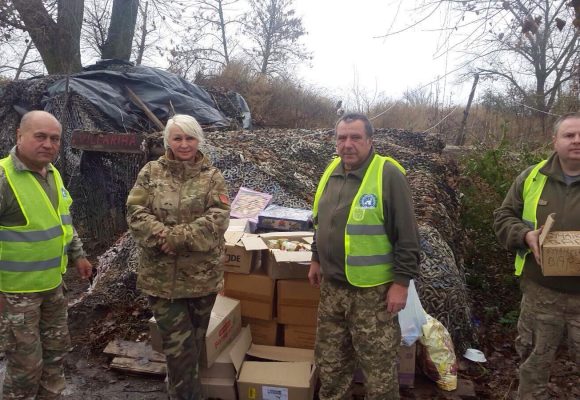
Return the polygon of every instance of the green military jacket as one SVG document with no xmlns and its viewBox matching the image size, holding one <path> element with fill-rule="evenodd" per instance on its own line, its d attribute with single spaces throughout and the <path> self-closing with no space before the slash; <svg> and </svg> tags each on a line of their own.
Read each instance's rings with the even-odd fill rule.
<svg viewBox="0 0 580 400">
<path fill-rule="evenodd" d="M 539 201 L 536 213 L 538 227 L 543 226 L 549 214 L 557 213 L 554 230 L 580 231 L 580 181 L 573 182 L 569 185 L 566 184 L 558 156 L 555 152 L 550 157 L 545 165 L 538 171 L 548 177 Z M 519 175 L 511 187 L 501 206 L 494 213 L 494 230 L 499 241 L 506 249 L 514 251 L 527 249 L 524 237 L 531 229 L 522 219 L 524 202 L 523 197 L 523 190 L 524 182 L 534 167 L 532 166 Z M 550 289 L 567 293 L 580 293 L 580 277 L 551 277 L 543 276 L 541 268 L 530 254 L 526 258 L 522 274 L 523 279 L 530 279 L 539 284 Z"/>
<path fill-rule="evenodd" d="M 345 272 L 345 243 L 344 236 L 350 208 L 367 170 L 374 155 L 372 150 L 369 157 L 356 171 L 345 171 L 343 164 L 339 164 L 330 176 L 324 192 L 321 197 L 318 209 L 317 222 L 318 226 L 315 232 L 312 248 L 313 253 L 312 260 L 320 263 L 324 279 L 347 284 Z M 419 256 L 420 252 L 418 228 L 415 216 L 410 189 L 405 177 L 399 169 L 390 163 L 385 163 L 383 171 L 383 208 L 385 232 L 393 246 L 393 281 L 404 286 L 408 286 L 409 280 L 417 277 L 419 270 Z"/>
<path fill-rule="evenodd" d="M 184 298 L 199 297 L 218 292 L 221 288 L 223 273 L 221 264 L 224 251 L 224 233 L 228 226 L 230 208 L 225 181 L 222 175 L 200 151 L 193 162 L 185 162 L 172 160 L 166 155 L 145 165 L 140 172 L 127 200 L 127 219 L 130 231 L 141 249 L 137 287 L 149 295 L 165 298 Z M 161 236 L 165 236 L 167 241 L 175 249 L 176 255 L 167 255 L 160 250 Z"/>
</svg>

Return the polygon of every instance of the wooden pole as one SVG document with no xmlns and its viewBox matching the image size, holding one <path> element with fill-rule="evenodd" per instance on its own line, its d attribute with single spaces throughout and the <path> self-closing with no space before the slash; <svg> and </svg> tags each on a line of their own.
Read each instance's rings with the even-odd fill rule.
<svg viewBox="0 0 580 400">
<path fill-rule="evenodd" d="M 474 80 L 466 108 L 465 108 L 460 130 L 455 140 L 455 145 L 460 146 L 464 145 L 465 141 L 465 133 L 467 120 L 475 92 L 478 82 L 479 78 L 479 74 L 476 73 L 474 79 Z"/>
<path fill-rule="evenodd" d="M 147 116 L 158 128 L 158 129 L 162 130 L 166 127 L 163 124 L 154 114 L 147 106 L 129 87 L 125 86 L 125 88 L 130 98 L 136 105 L 140 107 Z"/>
</svg>

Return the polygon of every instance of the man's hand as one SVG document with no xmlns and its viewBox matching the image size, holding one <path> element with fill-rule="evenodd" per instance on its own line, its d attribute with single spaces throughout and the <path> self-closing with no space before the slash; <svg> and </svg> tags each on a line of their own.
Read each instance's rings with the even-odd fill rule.
<svg viewBox="0 0 580 400">
<path fill-rule="evenodd" d="M 526 244 L 532 252 L 538 265 L 541 265 L 540 248 L 539 241 L 539 237 L 543 229 L 543 226 L 539 228 L 539 229 L 527 232 L 524 239 Z"/>
<path fill-rule="evenodd" d="M 311 261 L 310 267 L 308 275 L 308 278 L 312 286 L 318 288 L 320 287 L 321 280 L 320 263 L 316 261 Z"/>
<path fill-rule="evenodd" d="M 82 279 L 87 279 L 91 277 L 92 275 L 92 266 L 88 259 L 84 257 L 80 257 L 74 261 L 74 264 L 79 274 Z"/>
<path fill-rule="evenodd" d="M 404 308 L 406 304 L 407 299 L 408 287 L 396 283 L 392 283 L 386 295 L 387 312 L 396 314 Z"/>
</svg>

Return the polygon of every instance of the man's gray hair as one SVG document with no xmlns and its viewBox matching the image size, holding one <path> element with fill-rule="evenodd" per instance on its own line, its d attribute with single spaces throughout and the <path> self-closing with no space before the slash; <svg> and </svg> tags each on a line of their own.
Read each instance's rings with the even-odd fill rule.
<svg viewBox="0 0 580 400">
<path fill-rule="evenodd" d="M 573 112 L 562 115 L 554 122 L 552 129 L 554 130 L 552 132 L 553 136 L 556 136 L 558 131 L 560 127 L 563 122 L 569 119 L 580 119 L 580 112 Z"/>
<path fill-rule="evenodd" d="M 374 131 L 372 124 L 366 115 L 359 113 L 352 112 L 345 114 L 339 118 L 335 125 L 335 134 L 338 124 L 342 122 L 349 123 L 356 121 L 363 121 L 366 135 L 368 138 L 372 138 Z"/>
<path fill-rule="evenodd" d="M 185 135 L 196 138 L 199 142 L 199 144 L 202 144 L 204 140 L 204 136 L 203 131 L 200 125 L 194 117 L 187 115 L 181 114 L 177 114 L 169 119 L 167 123 L 163 133 L 164 142 L 164 146 L 167 150 L 169 147 L 169 134 L 170 130 L 174 125 L 178 127 L 183 131 Z"/>
</svg>

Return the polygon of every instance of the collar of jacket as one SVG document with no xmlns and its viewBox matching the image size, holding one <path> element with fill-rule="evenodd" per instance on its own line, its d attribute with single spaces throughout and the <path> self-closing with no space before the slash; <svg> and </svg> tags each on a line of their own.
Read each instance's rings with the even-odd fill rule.
<svg viewBox="0 0 580 400">
<path fill-rule="evenodd" d="M 558 154 L 555 152 L 553 152 L 548 159 L 545 165 L 541 168 L 539 172 L 555 180 L 565 183 L 563 170 L 562 170 Z"/>
<path fill-rule="evenodd" d="M 367 158 L 361 166 L 354 170 L 350 170 L 346 171 L 344 167 L 344 163 L 342 162 L 338 165 L 332 173 L 331 176 L 339 176 L 343 177 L 348 174 L 357 178 L 362 181 L 370 164 L 373 159 L 375 154 L 374 147 L 372 147 L 370 152 Z"/>
<path fill-rule="evenodd" d="M 194 160 L 188 161 L 179 161 L 174 159 L 172 152 L 168 149 L 165 154 L 158 159 L 158 162 L 168 169 L 173 174 L 180 176 L 184 174 L 187 176 L 194 176 L 210 168 L 211 164 L 210 160 L 199 150 L 198 150 Z"/>
</svg>

